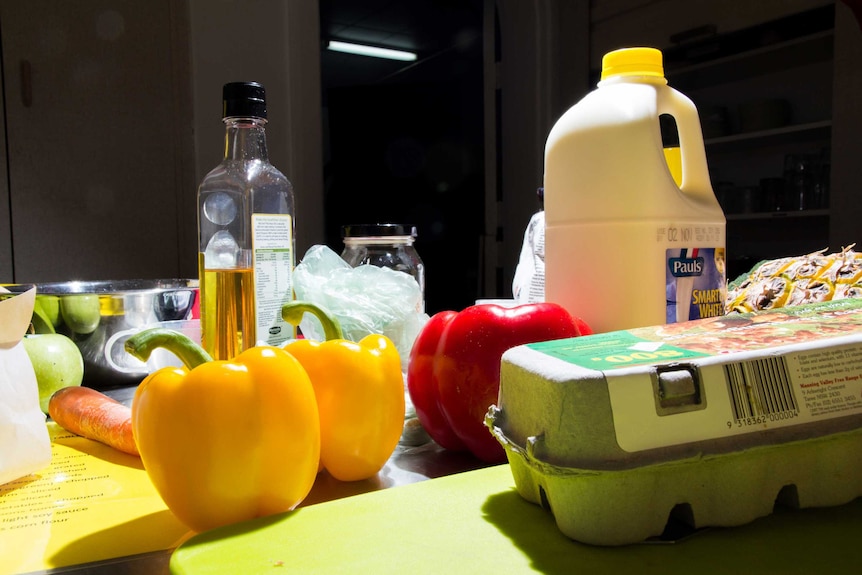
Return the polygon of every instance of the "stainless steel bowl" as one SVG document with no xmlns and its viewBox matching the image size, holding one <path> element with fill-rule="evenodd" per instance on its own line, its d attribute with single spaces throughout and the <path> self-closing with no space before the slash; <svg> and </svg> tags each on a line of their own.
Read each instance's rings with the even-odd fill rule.
<svg viewBox="0 0 862 575">
<path fill-rule="evenodd" d="M 71 338 L 80 349 L 84 358 L 84 385 L 98 389 L 107 389 L 120 386 L 136 385 L 151 371 L 160 364 L 177 364 L 169 359 L 156 357 L 145 365 L 124 351 L 123 342 L 132 334 L 146 327 L 161 326 L 181 330 L 193 337 L 199 337 L 199 323 L 195 317 L 199 295 L 198 280 L 178 279 L 157 279 L 83 282 L 79 281 L 37 284 L 37 301 L 52 319 L 55 331 Z"/>
</svg>

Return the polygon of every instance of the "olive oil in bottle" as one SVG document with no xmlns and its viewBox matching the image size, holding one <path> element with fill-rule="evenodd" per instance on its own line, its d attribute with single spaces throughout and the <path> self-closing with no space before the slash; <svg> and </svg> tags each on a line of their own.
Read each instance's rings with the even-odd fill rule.
<svg viewBox="0 0 862 575">
<path fill-rule="evenodd" d="M 268 161 L 265 131 L 267 118 L 264 86 L 251 82 L 227 83 L 223 89 L 223 120 L 225 124 L 225 159 L 203 179 L 198 190 L 199 273 L 201 296 L 202 346 L 216 359 L 231 359 L 242 351 L 257 344 L 279 345 L 294 335 L 294 327 L 281 319 L 281 306 L 293 297 L 292 275 L 295 262 L 294 203 L 292 187 L 288 179 Z"/>
</svg>

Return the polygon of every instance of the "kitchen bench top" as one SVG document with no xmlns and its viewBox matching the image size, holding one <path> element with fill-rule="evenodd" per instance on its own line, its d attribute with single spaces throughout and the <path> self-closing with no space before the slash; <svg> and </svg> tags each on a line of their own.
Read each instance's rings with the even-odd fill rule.
<svg viewBox="0 0 862 575">
<path fill-rule="evenodd" d="M 446 451 L 435 444 L 399 445 L 381 472 L 370 480 L 344 484 L 322 474 L 299 510 L 195 535 L 182 526 L 159 499 L 138 460 L 82 438 L 73 437 L 50 424 L 56 452 L 51 468 L 38 479 L 12 493 L 0 491 L 0 573 L 103 575 L 168 574 L 172 566 L 187 574 L 251 572 L 330 573 L 345 572 L 475 573 L 485 567 L 500 573 L 729 573 L 858 573 L 858 542 L 862 536 L 862 498 L 834 508 L 791 510 L 779 508 L 771 515 L 739 527 L 691 530 L 624 547 L 595 547 L 571 541 L 559 532 L 550 513 L 518 497 L 508 465 L 487 466 L 468 455 Z M 71 480 L 70 487 L 59 493 L 71 500 L 63 505 L 68 514 L 47 515 L 28 505 L 51 495 L 52 481 L 61 476 Z M 15 569 L 12 562 L 19 557 L 22 568 Z"/>
<path fill-rule="evenodd" d="M 81 575 L 167 573 L 171 553 L 177 545 L 192 535 L 166 508 L 147 477 L 139 459 L 69 433 L 49 421 L 53 453 L 51 466 L 43 472 L 3 486 L 0 490 L 0 574 L 68 573 Z M 355 482 L 341 482 L 322 472 L 300 507 L 427 480 L 433 478 L 484 467 L 483 463 L 467 454 L 447 451 L 427 440 L 420 445 L 399 444 L 385 466 L 374 478 Z M 134 387 L 107 391 L 110 396 L 129 404 Z"/>
</svg>

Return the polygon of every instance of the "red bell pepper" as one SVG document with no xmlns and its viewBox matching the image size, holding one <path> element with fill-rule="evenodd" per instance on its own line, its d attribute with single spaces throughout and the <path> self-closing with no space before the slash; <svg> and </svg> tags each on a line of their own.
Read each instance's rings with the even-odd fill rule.
<svg viewBox="0 0 862 575">
<path fill-rule="evenodd" d="M 469 451 L 485 462 L 501 462 L 505 460 L 505 452 L 483 423 L 488 407 L 496 402 L 499 391 L 500 366 L 502 354 L 511 347 L 524 344 L 583 335 L 591 331 L 583 321 L 573 317 L 562 307 L 553 303 L 523 304 L 510 308 L 492 304 L 482 304 L 469 307 L 460 312 L 445 311 L 435 314 L 421 330 L 411 350 L 407 374 L 408 390 L 420 422 L 434 441 L 450 450 Z"/>
</svg>

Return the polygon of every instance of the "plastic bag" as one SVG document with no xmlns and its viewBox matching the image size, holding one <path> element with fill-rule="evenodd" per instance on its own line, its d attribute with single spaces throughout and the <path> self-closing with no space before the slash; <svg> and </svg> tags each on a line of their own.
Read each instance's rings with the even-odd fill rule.
<svg viewBox="0 0 862 575">
<path fill-rule="evenodd" d="M 313 302 L 324 307 L 337 317 L 341 324 L 345 339 L 358 341 L 367 335 L 374 333 L 386 335 L 395 345 L 401 358 L 402 370 L 406 370 L 407 362 L 414 340 L 430 316 L 420 311 L 422 304 L 422 296 L 419 284 L 409 274 L 388 268 L 369 265 L 361 265 L 353 268 L 331 249 L 324 245 L 315 245 L 310 248 L 294 271 L 294 289 L 297 299 Z M 304 336 L 319 340 L 323 338 L 322 328 L 316 318 L 307 313 L 299 326 Z"/>
<path fill-rule="evenodd" d="M 522 246 L 513 282 L 513 295 L 516 303 L 523 304 L 543 302 L 545 298 L 545 249 L 544 245 L 545 237 L 545 214 L 543 210 L 533 215 L 526 229 Z"/>
</svg>

